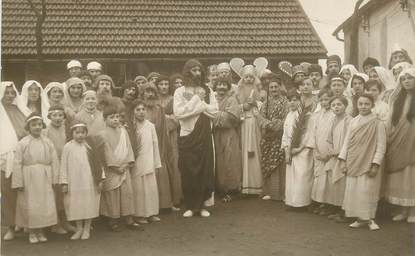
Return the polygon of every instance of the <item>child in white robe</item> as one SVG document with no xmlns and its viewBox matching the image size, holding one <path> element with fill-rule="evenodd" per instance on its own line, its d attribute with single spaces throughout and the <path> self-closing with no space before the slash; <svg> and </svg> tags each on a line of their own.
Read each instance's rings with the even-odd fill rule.
<svg viewBox="0 0 415 256">
<path fill-rule="evenodd" d="M 290 107 L 290 111 L 288 114 L 284 123 L 284 129 L 281 147 L 285 149 L 286 170 L 285 204 L 293 208 L 301 209 L 311 203 L 312 174 L 312 152 L 310 148 L 305 147 L 306 134 L 301 134 L 301 140 L 300 145 L 294 148 L 292 144 L 295 126 L 299 117 L 298 109 L 300 102 L 300 96 L 295 92 L 289 92 L 287 96 Z"/>
<path fill-rule="evenodd" d="M 65 111 L 63 105 L 54 105 L 49 108 L 47 117 L 51 121 L 43 132 L 45 136 L 49 138 L 52 142 L 56 150 L 59 160 L 61 160 L 62 152 L 63 148 L 67 141 L 65 120 L 66 116 Z M 76 232 L 75 227 L 69 224 L 69 223 L 66 219 L 65 211 L 63 203 L 63 195 L 61 187 L 57 184 L 54 188 L 58 217 L 58 224 L 52 227 L 51 231 L 58 234 L 65 234 L 69 231 Z"/>
<path fill-rule="evenodd" d="M 133 195 L 130 170 L 134 165 L 134 155 L 133 151 L 127 130 L 120 123 L 120 109 L 113 105 L 109 105 L 104 108 L 103 115 L 106 125 L 105 129 L 99 133 L 99 137 L 104 141 L 105 157 L 105 179 L 103 185 L 103 189 L 101 201 L 101 214 L 105 216 L 109 219 L 109 224 L 111 231 L 120 231 L 119 220 L 124 217 L 127 228 L 134 229 L 138 228 L 139 224 L 134 222 L 132 216 L 134 212 Z"/>
<path fill-rule="evenodd" d="M 344 142 L 344 140 L 348 126 L 352 117 L 345 112 L 348 105 L 347 99 L 342 96 L 331 98 L 330 104 L 332 110 L 335 115 L 330 126 L 330 132 L 327 140 L 329 144 L 329 154 L 330 158 L 328 164 L 328 172 L 331 172 L 330 189 L 330 195 L 328 203 L 334 207 L 334 213 L 329 215 L 328 218 L 340 223 L 347 221 L 344 217 L 344 212 L 341 208 L 344 199 L 345 183 L 345 174 L 344 169 L 345 167 L 344 162 L 338 160 L 338 156 Z"/>
<path fill-rule="evenodd" d="M 17 194 L 16 221 L 16 226 L 27 228 L 29 232 L 29 239 L 30 243 L 46 242 L 47 240 L 43 232 L 42 228 L 52 226 L 57 224 L 57 214 L 54 193 L 52 185 L 57 184 L 59 168 L 59 162 L 56 151 L 52 142 L 42 134 L 42 129 L 46 127 L 41 117 L 38 113 L 33 113 L 27 118 L 25 128 L 30 134 L 22 139 L 18 144 L 15 155 L 15 164 L 12 179 L 12 187 L 18 190 Z"/>
<path fill-rule="evenodd" d="M 331 126 L 330 125 L 334 117 L 334 113 L 331 111 L 329 102 L 333 95 L 331 91 L 327 89 L 321 89 L 318 95 L 321 109 L 313 114 L 313 123 L 311 140 L 310 144 L 313 149 L 314 167 L 314 176 L 311 196 L 312 200 L 320 204 L 320 207 L 317 207 L 314 212 L 321 215 L 329 215 L 331 210 L 328 204 L 330 200 L 331 191 L 330 193 L 331 171 L 330 173 L 328 166 L 330 157 L 329 153 L 330 147 L 327 141 Z"/>
<path fill-rule="evenodd" d="M 357 106 L 359 115 L 352 119 L 348 128 L 344 143 L 339 155 L 339 159 L 345 162 L 347 170 L 346 177 L 346 184 L 343 208 L 347 217 L 354 217 L 358 219 L 355 222 L 349 225 L 352 229 L 368 225 L 371 230 L 377 230 L 379 227 L 374 220 L 375 215 L 379 198 L 381 179 L 381 167 L 386 151 L 386 136 L 385 125 L 371 111 L 374 105 L 374 101 L 371 95 L 364 94 L 358 97 Z"/>
<path fill-rule="evenodd" d="M 158 140 L 154 124 L 145 119 L 146 111 L 145 103 L 138 101 L 135 106 L 134 110 L 135 128 L 136 135 L 139 145 L 139 149 L 137 153 L 136 164 L 132 171 L 132 181 L 134 196 L 134 216 L 138 218 L 140 223 L 148 223 L 148 221 L 157 221 L 161 220 L 157 216 L 159 213 L 159 197 L 155 169 L 161 167 L 161 163 L 158 144 Z"/>
<path fill-rule="evenodd" d="M 77 121 L 71 128 L 73 139 L 64 146 L 62 153 L 61 165 L 59 179 L 64 195 L 64 204 L 66 216 L 69 221 L 76 221 L 76 232 L 71 236 L 71 240 L 76 240 L 80 239 L 84 240 L 89 239 L 92 219 L 99 216 L 100 186 L 100 177 L 103 174 L 98 172 L 100 168 L 94 168 L 91 159 L 94 158 L 91 146 L 85 140 L 88 132 L 86 124 Z"/>
</svg>

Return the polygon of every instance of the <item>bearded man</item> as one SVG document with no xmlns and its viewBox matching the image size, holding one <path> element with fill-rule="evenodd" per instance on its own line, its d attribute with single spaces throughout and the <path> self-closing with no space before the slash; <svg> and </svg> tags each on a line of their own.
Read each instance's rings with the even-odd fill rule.
<svg viewBox="0 0 415 256">
<path fill-rule="evenodd" d="M 97 94 L 98 102 L 97 108 L 102 111 L 110 102 L 116 106 L 119 112 L 121 112 L 125 107 L 122 101 L 119 97 L 113 96 L 113 91 L 115 87 L 114 83 L 111 77 L 103 74 L 96 77 L 95 82 L 97 90 Z"/>
<path fill-rule="evenodd" d="M 185 64 L 183 70 L 184 82 L 184 86 L 177 88 L 174 94 L 174 104 L 173 108 L 174 114 L 180 123 L 180 134 L 178 142 L 179 150 L 179 168 L 182 174 L 182 184 L 184 199 L 184 205 L 186 209 L 183 215 L 185 217 L 192 217 L 195 212 L 200 212 L 201 217 L 209 217 L 210 213 L 205 208 L 205 202 L 211 197 L 214 190 L 214 155 L 211 120 L 215 115 L 218 109 L 217 102 L 211 89 L 205 85 L 205 72 L 202 65 L 198 60 L 190 59 Z"/>
</svg>

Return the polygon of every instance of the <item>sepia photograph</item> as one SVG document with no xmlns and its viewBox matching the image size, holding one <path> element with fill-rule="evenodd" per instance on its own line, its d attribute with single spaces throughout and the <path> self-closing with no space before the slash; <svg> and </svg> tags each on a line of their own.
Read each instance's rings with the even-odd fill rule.
<svg viewBox="0 0 415 256">
<path fill-rule="evenodd" d="M 1 176 L 1 223 L 0 256 L 133 256 L 415 256 L 415 62 L 415 0 L 1 0 L 0 172 Z"/>
</svg>

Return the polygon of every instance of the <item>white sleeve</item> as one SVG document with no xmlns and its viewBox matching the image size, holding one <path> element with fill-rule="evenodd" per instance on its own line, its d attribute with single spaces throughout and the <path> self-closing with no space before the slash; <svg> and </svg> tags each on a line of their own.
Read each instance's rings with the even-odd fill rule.
<svg viewBox="0 0 415 256">
<path fill-rule="evenodd" d="M 202 101 L 201 101 L 198 95 L 193 95 L 193 96 L 190 101 L 186 101 L 186 99 L 181 95 L 182 91 L 183 90 L 177 90 L 174 95 L 174 101 L 173 110 L 174 114 L 177 119 L 183 119 L 200 114 L 206 110 L 206 104 Z"/>
</svg>

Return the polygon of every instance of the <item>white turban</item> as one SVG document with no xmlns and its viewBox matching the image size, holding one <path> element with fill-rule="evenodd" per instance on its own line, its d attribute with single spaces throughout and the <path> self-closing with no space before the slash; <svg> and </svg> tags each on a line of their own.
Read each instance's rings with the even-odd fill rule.
<svg viewBox="0 0 415 256">
<path fill-rule="evenodd" d="M 67 68 L 68 70 L 74 67 L 77 67 L 82 68 L 82 64 L 77 60 L 72 60 L 67 63 Z"/>
</svg>

